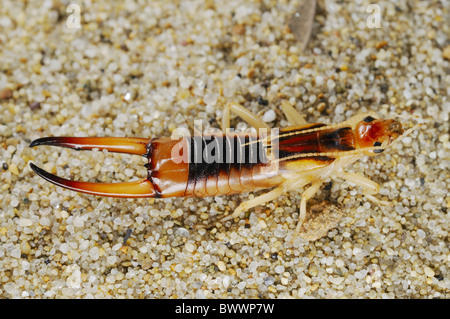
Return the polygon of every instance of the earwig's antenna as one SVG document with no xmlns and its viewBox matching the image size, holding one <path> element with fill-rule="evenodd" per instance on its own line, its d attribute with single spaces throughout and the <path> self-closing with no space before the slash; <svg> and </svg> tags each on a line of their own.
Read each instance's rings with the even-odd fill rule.
<svg viewBox="0 0 450 319">
<path fill-rule="evenodd" d="M 415 114 L 397 114 L 393 113 L 395 114 L 390 115 L 390 117 L 395 118 L 399 118 L 414 119 L 418 119 L 421 117 Z"/>
<path fill-rule="evenodd" d="M 423 123 L 418 123 L 411 128 L 407 130 L 398 138 L 388 145 L 385 147 L 387 148 L 392 146 L 397 143 L 403 139 L 408 135 L 410 134 L 419 127 L 423 125 Z"/>
</svg>

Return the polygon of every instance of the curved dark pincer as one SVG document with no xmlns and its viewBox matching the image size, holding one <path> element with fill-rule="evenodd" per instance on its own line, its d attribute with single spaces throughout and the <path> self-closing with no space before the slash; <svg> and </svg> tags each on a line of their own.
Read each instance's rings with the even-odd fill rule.
<svg viewBox="0 0 450 319">
<path fill-rule="evenodd" d="M 151 139 L 137 138 L 109 137 L 43 137 L 45 138 L 40 138 L 30 143 L 30 147 L 40 146 L 45 145 L 63 147 L 79 150 L 90 150 L 95 149 L 103 150 L 105 149 L 112 152 L 145 155 L 147 152 L 147 147 Z"/>
<path fill-rule="evenodd" d="M 120 183 L 95 183 L 75 181 L 62 178 L 52 174 L 40 168 L 31 162 L 30 165 L 31 169 L 38 175 L 47 181 L 64 188 L 84 193 L 103 196 L 135 198 L 138 197 L 155 197 L 155 190 L 151 182 L 147 179 L 137 181 Z M 31 142 L 30 147 L 46 145 L 65 147 L 77 150 L 91 150 L 95 148 L 101 150 L 105 149 L 114 152 L 144 155 L 147 153 L 146 147 L 150 139 L 134 138 L 85 137 L 44 137 Z"/>
</svg>

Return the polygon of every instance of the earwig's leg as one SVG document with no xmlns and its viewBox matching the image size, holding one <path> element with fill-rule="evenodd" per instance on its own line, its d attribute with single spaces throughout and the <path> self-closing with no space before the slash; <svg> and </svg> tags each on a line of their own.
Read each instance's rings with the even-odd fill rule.
<svg viewBox="0 0 450 319">
<path fill-rule="evenodd" d="M 230 109 L 228 105 L 227 104 L 224 108 L 223 112 L 222 121 L 222 129 L 225 134 L 226 130 L 230 128 Z"/>
<path fill-rule="evenodd" d="M 261 205 L 266 202 L 273 200 L 280 196 L 285 192 L 285 188 L 281 186 L 278 186 L 278 187 L 266 193 L 244 202 L 239 205 L 232 214 L 221 219 L 220 218 L 220 222 L 224 222 L 238 217 L 242 212 L 257 206 Z"/>
<path fill-rule="evenodd" d="M 299 113 L 287 100 L 282 100 L 281 105 L 282 110 L 284 113 L 287 120 L 293 125 L 303 125 L 307 124 L 307 122 L 304 118 L 304 116 Z"/>
<path fill-rule="evenodd" d="M 380 189 L 380 186 L 375 182 L 371 180 L 360 174 L 356 173 L 345 172 L 340 175 L 340 176 L 344 179 L 361 187 L 369 194 L 374 195 L 378 193 Z"/>
<path fill-rule="evenodd" d="M 306 204 L 309 199 L 313 197 L 323 183 L 323 181 L 322 180 L 318 180 L 313 182 L 311 186 L 305 191 L 303 192 L 301 201 L 300 205 L 300 209 L 299 218 L 296 229 L 297 234 L 299 232 L 300 228 L 304 221 L 306 216 Z"/>
<path fill-rule="evenodd" d="M 366 197 L 378 205 L 390 206 L 390 203 L 385 201 L 381 201 L 372 195 L 378 194 L 380 190 L 380 186 L 375 182 L 371 180 L 360 174 L 354 173 L 345 172 L 339 176 L 344 179 L 354 184 L 363 188 Z"/>
<path fill-rule="evenodd" d="M 374 196 L 370 194 L 365 194 L 365 197 L 376 204 L 376 205 L 381 206 L 391 206 L 391 203 L 387 201 L 384 201 L 380 200 Z"/>
<path fill-rule="evenodd" d="M 239 116 L 250 125 L 258 129 L 262 128 L 269 129 L 269 126 L 254 114 L 246 109 L 242 106 L 236 103 L 228 103 L 225 107 L 222 119 L 222 130 L 225 132 L 226 129 L 230 127 L 230 111 L 232 111 Z"/>
</svg>

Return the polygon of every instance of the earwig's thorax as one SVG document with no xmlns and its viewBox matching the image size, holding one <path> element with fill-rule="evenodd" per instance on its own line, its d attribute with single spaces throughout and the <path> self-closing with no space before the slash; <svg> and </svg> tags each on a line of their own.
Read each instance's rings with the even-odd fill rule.
<svg viewBox="0 0 450 319">
<path fill-rule="evenodd" d="M 392 119 L 387 120 L 381 119 L 375 119 L 369 116 L 365 118 L 356 125 L 355 130 L 355 139 L 359 148 L 383 147 L 385 148 L 404 133 L 401 123 Z M 368 155 L 375 155 L 383 151 L 383 149 L 377 149 L 364 152 Z"/>
</svg>

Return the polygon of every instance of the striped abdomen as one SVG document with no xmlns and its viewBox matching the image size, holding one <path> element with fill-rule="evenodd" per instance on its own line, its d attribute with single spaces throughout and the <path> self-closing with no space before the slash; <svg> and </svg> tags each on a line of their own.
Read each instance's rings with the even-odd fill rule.
<svg viewBox="0 0 450 319">
<path fill-rule="evenodd" d="M 276 170 L 271 169 L 270 163 L 263 143 L 257 140 L 257 134 L 237 134 L 196 136 L 173 140 L 169 138 L 160 138 L 152 140 L 149 145 L 149 152 L 148 177 L 160 197 L 187 196 L 201 197 L 233 194 L 275 186 L 281 182 Z"/>
</svg>

